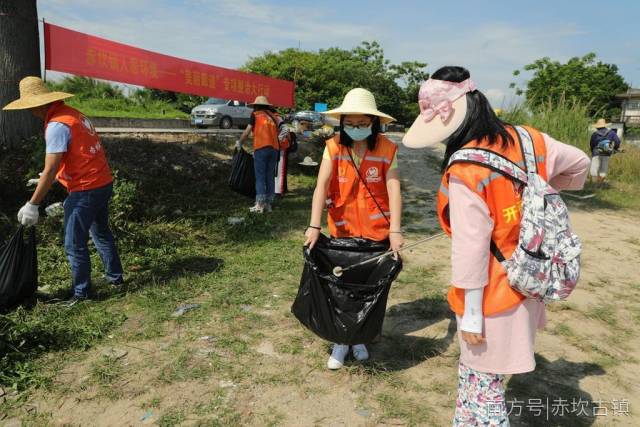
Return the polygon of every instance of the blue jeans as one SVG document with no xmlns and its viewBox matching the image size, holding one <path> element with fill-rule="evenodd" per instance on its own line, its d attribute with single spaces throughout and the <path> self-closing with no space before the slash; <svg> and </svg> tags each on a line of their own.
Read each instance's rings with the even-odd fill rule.
<svg viewBox="0 0 640 427">
<path fill-rule="evenodd" d="M 278 155 L 278 151 L 271 147 L 265 147 L 254 152 L 254 165 L 256 181 L 256 203 L 263 204 L 271 204 L 275 198 L 275 172 Z"/>
<path fill-rule="evenodd" d="M 113 191 L 113 185 L 109 185 L 93 190 L 69 193 L 64 203 L 65 251 L 71 268 L 73 292 L 76 297 L 87 298 L 91 284 L 91 266 L 88 245 L 90 235 L 103 263 L 107 280 L 113 283 L 119 283 L 123 278 L 123 271 L 112 232 L 109 227 L 109 204 Z"/>
</svg>

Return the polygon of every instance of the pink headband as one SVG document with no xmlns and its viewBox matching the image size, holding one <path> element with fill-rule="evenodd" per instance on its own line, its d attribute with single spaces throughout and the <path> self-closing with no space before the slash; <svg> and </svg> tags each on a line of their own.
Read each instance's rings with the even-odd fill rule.
<svg viewBox="0 0 640 427">
<path fill-rule="evenodd" d="M 425 122 L 432 121 L 437 114 L 443 122 L 449 118 L 452 112 L 452 103 L 467 93 L 476 90 L 476 84 L 470 79 L 457 83 L 448 81 L 432 79 L 427 79 L 422 85 L 419 91 L 418 100 L 421 112 Z"/>
</svg>

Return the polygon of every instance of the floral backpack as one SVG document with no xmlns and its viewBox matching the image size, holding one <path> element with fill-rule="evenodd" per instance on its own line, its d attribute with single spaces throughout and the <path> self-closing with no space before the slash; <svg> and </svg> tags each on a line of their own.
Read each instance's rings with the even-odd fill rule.
<svg viewBox="0 0 640 427">
<path fill-rule="evenodd" d="M 516 128 L 525 161 L 525 170 L 499 154 L 490 151 L 467 148 L 460 149 L 451 157 L 449 164 L 464 162 L 468 163 L 481 164 L 523 185 L 521 226 L 518 245 L 510 259 L 504 259 L 494 242 L 490 243 L 492 252 L 505 269 L 511 286 L 526 297 L 549 302 L 566 299 L 575 287 L 579 278 L 580 266 L 581 243 L 579 239 L 571 230 L 567 207 L 557 191 L 550 186 L 537 172 L 536 156 L 533 142 L 527 130 L 520 127 Z"/>
</svg>

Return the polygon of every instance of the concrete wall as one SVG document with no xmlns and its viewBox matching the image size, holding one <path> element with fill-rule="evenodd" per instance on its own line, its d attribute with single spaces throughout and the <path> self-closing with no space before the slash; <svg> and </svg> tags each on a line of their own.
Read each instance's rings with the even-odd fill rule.
<svg viewBox="0 0 640 427">
<path fill-rule="evenodd" d="M 95 128 L 129 128 L 138 129 L 142 128 L 169 129 L 180 129 L 191 128 L 189 119 L 150 119 L 128 118 L 93 117 L 90 119 Z"/>
</svg>

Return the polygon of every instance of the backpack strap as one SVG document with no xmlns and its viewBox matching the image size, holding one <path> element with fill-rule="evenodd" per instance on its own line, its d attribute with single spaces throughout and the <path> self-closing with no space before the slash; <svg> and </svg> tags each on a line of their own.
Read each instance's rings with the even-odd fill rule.
<svg viewBox="0 0 640 427">
<path fill-rule="evenodd" d="M 506 177 L 526 185 L 528 181 L 527 173 L 523 169 L 507 158 L 493 151 L 483 148 L 462 148 L 454 153 L 451 157 L 448 164 L 448 168 L 457 163 L 470 163 L 479 165 L 490 169 Z"/>
<path fill-rule="evenodd" d="M 516 133 L 519 141 L 525 164 L 525 168 L 528 174 L 536 174 L 538 173 L 536 156 L 535 149 L 532 138 L 528 131 L 524 128 L 520 126 L 515 126 Z"/>
<path fill-rule="evenodd" d="M 455 152 L 452 156 L 449 162 L 448 167 L 456 163 L 470 163 L 483 166 L 525 185 L 528 183 L 528 174 L 537 174 L 538 170 L 534 144 L 531 136 L 527 130 L 516 125 L 515 130 L 524 160 L 525 171 L 513 162 L 505 157 L 497 153 L 487 149 L 479 148 L 463 148 Z M 496 258 L 498 262 L 502 263 L 506 260 L 504 256 L 493 239 L 490 241 L 490 252 Z"/>
</svg>

